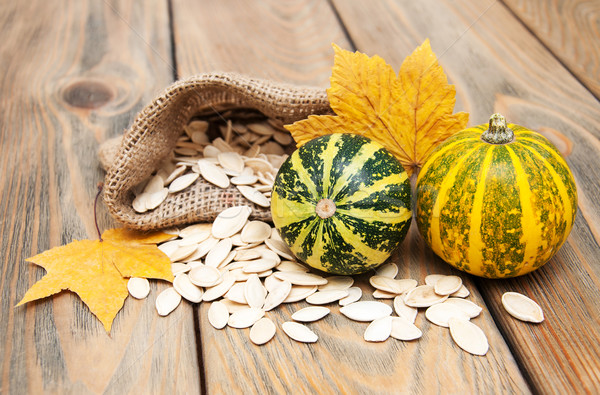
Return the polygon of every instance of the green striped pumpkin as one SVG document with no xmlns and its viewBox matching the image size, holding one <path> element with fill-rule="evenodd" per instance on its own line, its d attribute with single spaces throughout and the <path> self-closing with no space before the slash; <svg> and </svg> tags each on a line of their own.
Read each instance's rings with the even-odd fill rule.
<svg viewBox="0 0 600 395">
<path fill-rule="evenodd" d="M 420 232 L 436 254 L 454 267 L 474 275 L 491 278 L 513 277 L 528 273 L 542 266 L 558 251 L 569 235 L 577 210 L 577 196 L 575 183 L 567 163 L 551 142 L 539 134 L 517 125 L 507 124 L 501 115 L 495 113 L 488 123 L 461 131 L 438 146 L 427 159 L 417 179 L 417 224 Z"/>
<path fill-rule="evenodd" d="M 389 151 L 379 144 L 359 135 L 347 134 L 333 134 L 313 139 L 295 151 L 281 166 L 275 180 L 271 198 L 271 208 L 273 220 L 283 239 L 298 258 L 310 266 L 323 271 L 336 274 L 355 274 L 364 272 L 383 263 L 404 238 L 409 228 L 412 215 L 410 206 L 411 196 L 410 182 L 401 164 Z"/>
</svg>

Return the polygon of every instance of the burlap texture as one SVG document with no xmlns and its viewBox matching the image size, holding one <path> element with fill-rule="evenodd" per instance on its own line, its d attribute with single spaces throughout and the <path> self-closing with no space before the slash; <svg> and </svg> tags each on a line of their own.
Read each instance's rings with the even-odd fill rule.
<svg viewBox="0 0 600 395">
<path fill-rule="evenodd" d="M 311 114 L 325 114 L 331 112 L 325 89 L 293 86 L 249 77 L 233 73 L 215 73 L 201 75 L 177 82 L 169 87 L 137 115 L 130 129 L 125 132 L 119 145 L 118 140 L 111 139 L 100 147 L 99 157 L 103 166 L 108 169 L 105 177 L 103 199 L 110 213 L 115 219 L 127 227 L 143 230 L 158 229 L 198 222 L 212 221 L 218 213 L 229 207 L 237 205 L 247 205 L 253 208 L 252 219 L 271 220 L 270 211 L 246 200 L 234 186 L 224 189 L 219 188 L 200 179 L 190 187 L 178 193 L 172 194 L 156 209 L 142 214 L 135 212 L 132 207 L 133 194 L 132 189 L 142 181 L 148 178 L 158 165 L 173 149 L 186 124 L 195 116 L 233 108 L 258 110 L 268 117 L 291 123 L 304 118 Z"/>
</svg>

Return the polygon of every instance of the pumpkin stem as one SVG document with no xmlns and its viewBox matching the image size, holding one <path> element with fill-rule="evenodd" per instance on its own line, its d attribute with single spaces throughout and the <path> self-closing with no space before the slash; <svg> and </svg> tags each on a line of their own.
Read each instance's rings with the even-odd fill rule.
<svg viewBox="0 0 600 395">
<path fill-rule="evenodd" d="M 506 123 L 506 119 L 501 114 L 497 113 L 490 117 L 488 129 L 482 133 L 481 138 L 484 141 L 491 144 L 506 144 L 512 142 L 514 139 L 514 134 L 512 129 L 508 128 Z"/>
<path fill-rule="evenodd" d="M 318 216 L 323 219 L 326 219 L 334 215 L 336 211 L 336 205 L 331 199 L 325 198 L 319 201 L 316 206 L 315 211 Z"/>
</svg>

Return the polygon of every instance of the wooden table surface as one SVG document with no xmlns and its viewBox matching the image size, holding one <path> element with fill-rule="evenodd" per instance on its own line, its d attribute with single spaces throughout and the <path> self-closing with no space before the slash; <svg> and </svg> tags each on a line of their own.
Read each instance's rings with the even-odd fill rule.
<svg viewBox="0 0 600 395">
<path fill-rule="evenodd" d="M 377 393 L 600 393 L 600 57 L 600 2 L 580 0 L 394 0 L 283 0 L 255 1 L 233 0 L 105 0 L 1 1 L 0 6 L 0 148 L 1 234 L 0 393 Z M 311 325 L 321 338 L 312 346 L 293 342 L 280 331 L 270 343 L 259 348 L 248 341 L 248 330 L 216 330 L 206 323 L 207 305 L 183 304 L 167 318 L 157 316 L 153 301 L 165 284 L 152 282 L 150 298 L 140 301 L 129 298 L 117 316 L 110 336 L 78 298 L 69 292 L 15 308 L 28 288 L 44 275 L 44 270 L 24 260 L 36 253 L 78 239 L 96 237 L 92 207 L 97 183 L 104 178 L 96 154 L 100 142 L 123 133 L 139 110 L 174 80 L 203 72 L 232 71 L 289 83 L 327 87 L 333 60 L 332 42 L 351 50 L 380 55 L 398 71 L 401 61 L 428 37 L 457 94 L 456 111 L 469 111 L 471 125 L 485 122 L 492 112 L 502 112 L 510 121 L 540 131 L 555 142 L 567 159 L 578 186 L 579 208 L 573 231 L 564 246 L 548 264 L 530 275 L 508 280 L 483 280 L 460 273 L 472 294 L 469 298 L 485 308 L 474 322 L 486 332 L 491 348 L 485 357 L 470 355 L 455 346 L 446 329 L 431 324 L 420 314 L 416 324 L 423 330 L 423 338 L 412 342 L 365 343 L 362 338 L 365 325 L 348 321 L 335 311 L 326 319 Z M 414 225 L 394 260 L 399 264 L 401 276 L 423 280 L 428 273 L 456 273 L 425 246 Z M 499 300 L 505 291 L 520 291 L 539 302 L 547 320 L 534 326 L 514 319 L 503 310 Z M 305 303 L 283 306 L 270 314 L 278 325 Z M 101 206 L 98 223 L 103 230 L 118 225 Z M 368 289 L 363 277 L 357 282 Z"/>
</svg>

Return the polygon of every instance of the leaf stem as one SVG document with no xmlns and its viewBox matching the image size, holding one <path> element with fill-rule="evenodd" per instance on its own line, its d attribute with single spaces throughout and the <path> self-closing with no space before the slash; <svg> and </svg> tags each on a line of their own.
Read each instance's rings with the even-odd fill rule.
<svg viewBox="0 0 600 395">
<path fill-rule="evenodd" d="M 97 207 L 97 202 L 99 198 L 103 188 L 103 185 L 100 181 L 97 185 L 97 189 L 98 189 L 94 202 L 94 220 L 99 240 L 101 242 L 103 241 L 100 230 L 98 225 L 96 209 Z"/>
</svg>

